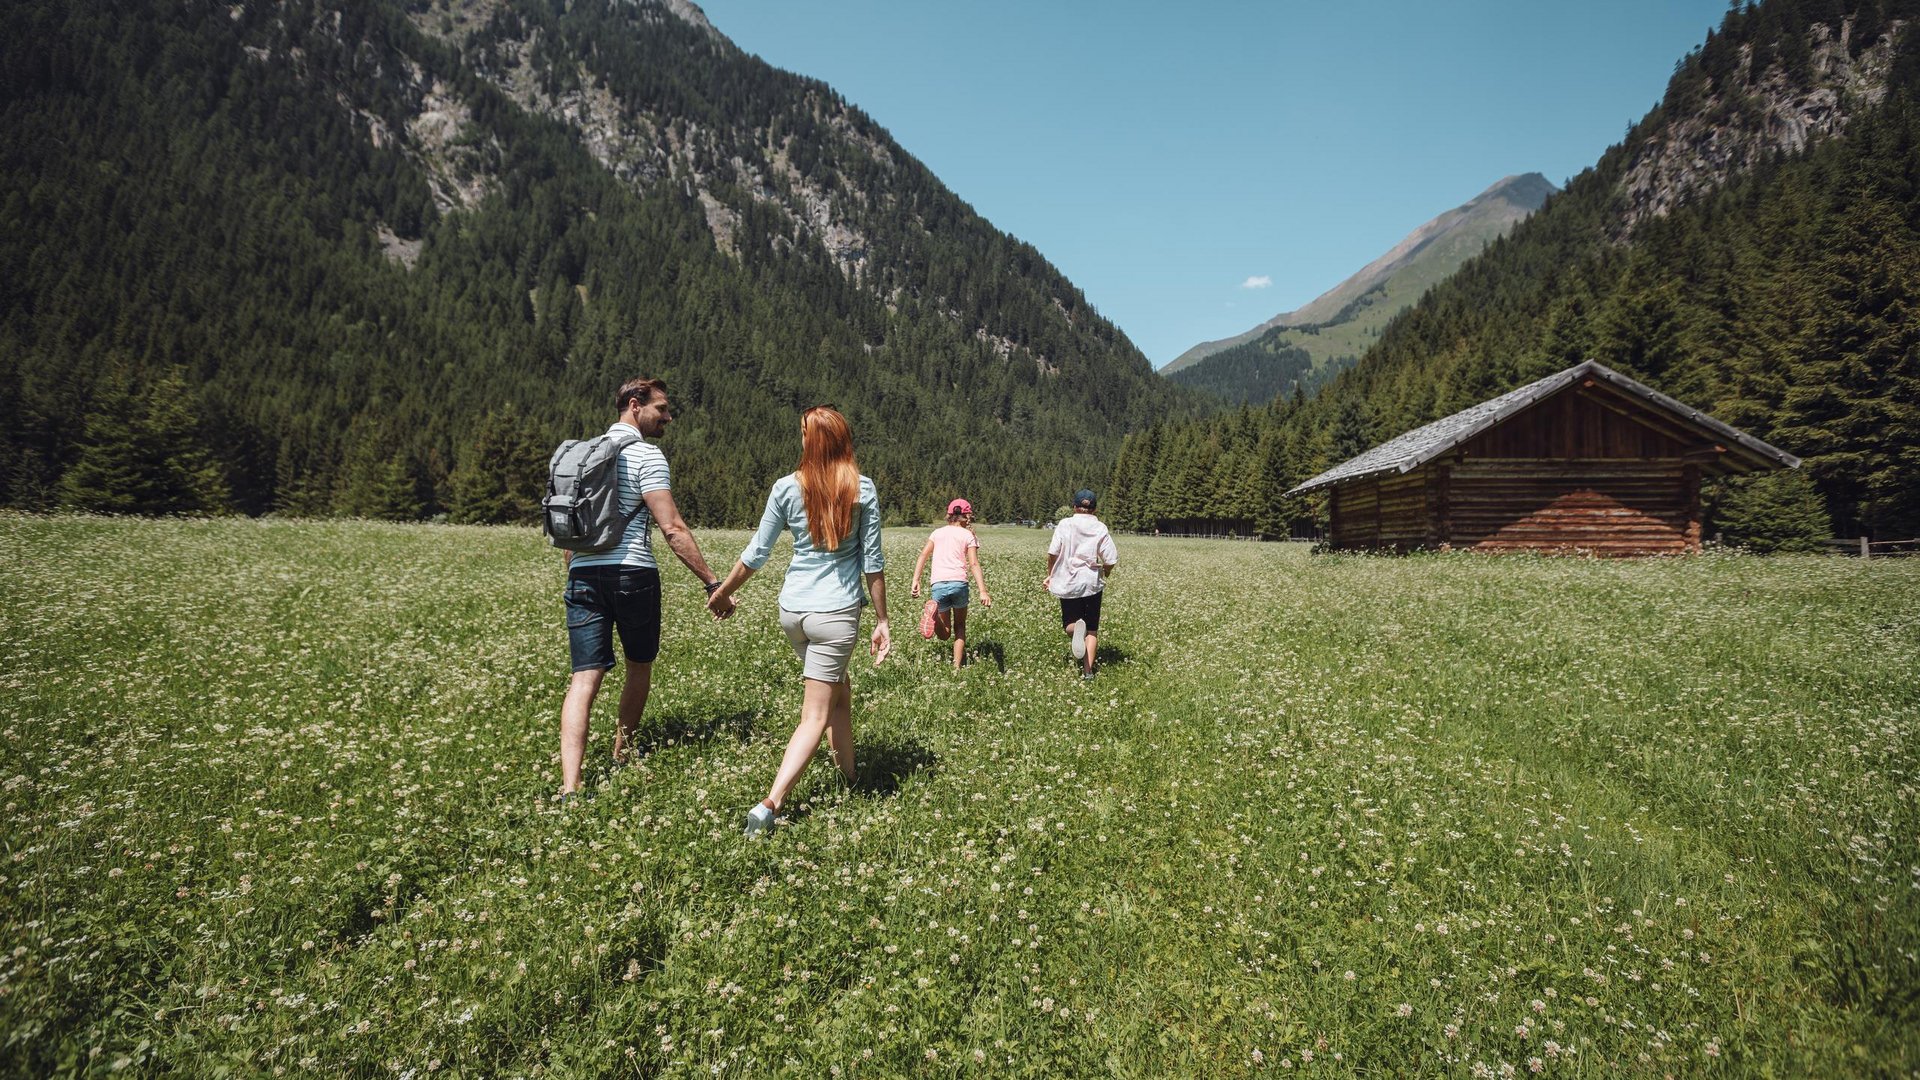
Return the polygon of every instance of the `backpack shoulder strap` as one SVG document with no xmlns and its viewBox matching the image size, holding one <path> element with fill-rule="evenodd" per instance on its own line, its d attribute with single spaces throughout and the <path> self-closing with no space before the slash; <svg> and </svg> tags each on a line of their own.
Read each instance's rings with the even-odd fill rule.
<svg viewBox="0 0 1920 1080">
<path fill-rule="evenodd" d="M 623 433 L 607 436 L 615 441 L 616 446 L 615 452 L 616 456 L 634 443 L 643 441 L 640 435 L 636 432 L 631 434 Z M 632 511 L 622 515 L 622 534 L 646 505 L 644 495 L 637 499 L 636 504 Z M 616 463 L 616 477 L 618 467 Z"/>
</svg>

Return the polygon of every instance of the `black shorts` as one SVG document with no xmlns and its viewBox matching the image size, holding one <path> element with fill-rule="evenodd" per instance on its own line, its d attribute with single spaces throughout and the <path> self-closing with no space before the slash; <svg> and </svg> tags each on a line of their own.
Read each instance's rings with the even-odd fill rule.
<svg viewBox="0 0 1920 1080">
<path fill-rule="evenodd" d="M 1097 592 L 1088 596 L 1075 598 L 1059 598 L 1063 625 L 1070 627 L 1074 622 L 1084 619 L 1088 633 L 1095 633 L 1100 627 L 1102 592 Z"/>
<path fill-rule="evenodd" d="M 613 667 L 612 635 L 617 631 L 626 660 L 631 663 L 652 663 L 658 654 L 661 623 L 661 595 L 658 569 L 650 567 L 595 566 L 571 569 L 565 592 L 565 607 L 572 671 L 605 670 Z"/>
</svg>

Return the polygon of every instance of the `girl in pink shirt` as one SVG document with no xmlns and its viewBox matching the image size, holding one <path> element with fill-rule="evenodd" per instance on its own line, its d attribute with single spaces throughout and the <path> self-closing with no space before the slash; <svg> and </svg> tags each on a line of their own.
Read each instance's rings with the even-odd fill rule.
<svg viewBox="0 0 1920 1080">
<path fill-rule="evenodd" d="M 919 598 L 921 574 L 932 558 L 931 597 L 926 603 L 921 623 L 923 637 L 953 640 L 953 666 L 961 668 L 964 658 L 969 592 L 966 580 L 969 570 L 980 591 L 983 606 L 992 607 L 978 561 L 978 541 L 970 527 L 973 512 L 970 503 L 963 498 L 955 498 L 948 507 L 948 524 L 933 531 L 919 556 L 912 580 L 912 597 Z"/>
</svg>

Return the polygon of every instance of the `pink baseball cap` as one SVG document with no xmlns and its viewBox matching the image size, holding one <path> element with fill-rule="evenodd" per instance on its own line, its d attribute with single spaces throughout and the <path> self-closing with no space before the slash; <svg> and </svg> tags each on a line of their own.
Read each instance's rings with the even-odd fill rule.
<svg viewBox="0 0 1920 1080">
<path fill-rule="evenodd" d="M 948 514 L 960 513 L 965 514 L 973 514 L 973 509 L 970 503 L 964 498 L 955 498 L 949 505 L 947 509 Z"/>
</svg>

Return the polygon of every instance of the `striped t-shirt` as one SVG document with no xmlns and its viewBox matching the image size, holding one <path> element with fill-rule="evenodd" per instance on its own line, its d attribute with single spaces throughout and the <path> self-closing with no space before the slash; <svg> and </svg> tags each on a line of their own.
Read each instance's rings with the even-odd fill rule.
<svg viewBox="0 0 1920 1080">
<path fill-rule="evenodd" d="M 640 437 L 637 429 L 617 420 L 608 430 L 607 435 L 623 435 L 636 437 L 622 450 L 618 463 L 619 513 L 633 515 L 620 541 L 605 551 L 574 555 L 570 563 L 573 568 L 601 566 L 657 567 L 651 547 L 652 516 L 644 503 L 644 494 L 671 488 L 668 463 L 659 448 Z"/>
</svg>

